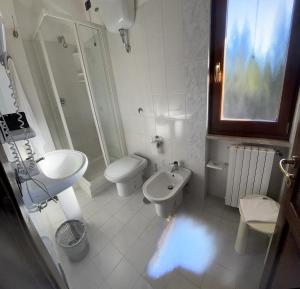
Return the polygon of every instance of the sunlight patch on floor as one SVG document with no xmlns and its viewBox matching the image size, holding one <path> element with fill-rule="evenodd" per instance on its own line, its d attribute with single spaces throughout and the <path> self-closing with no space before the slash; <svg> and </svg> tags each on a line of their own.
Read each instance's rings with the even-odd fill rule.
<svg viewBox="0 0 300 289">
<path fill-rule="evenodd" d="M 186 216 L 180 216 L 171 220 L 170 223 L 163 234 L 159 242 L 159 245 L 147 268 L 147 272 L 149 276 L 156 279 L 172 271 L 177 268 L 181 268 L 194 273 L 197 274 L 204 272 L 213 261 L 216 251 L 216 246 L 214 237 L 208 232 L 207 227 Z"/>
</svg>

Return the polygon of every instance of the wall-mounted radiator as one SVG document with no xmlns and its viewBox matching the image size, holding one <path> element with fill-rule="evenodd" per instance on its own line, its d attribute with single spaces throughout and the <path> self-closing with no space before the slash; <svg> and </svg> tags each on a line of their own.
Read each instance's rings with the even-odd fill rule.
<svg viewBox="0 0 300 289">
<path fill-rule="evenodd" d="M 225 204 L 235 207 L 238 207 L 239 203 L 239 199 L 247 195 L 257 194 L 266 195 L 268 188 L 273 164 L 275 152 L 273 149 L 250 146 L 239 146 L 230 146 L 229 160 Z"/>
</svg>

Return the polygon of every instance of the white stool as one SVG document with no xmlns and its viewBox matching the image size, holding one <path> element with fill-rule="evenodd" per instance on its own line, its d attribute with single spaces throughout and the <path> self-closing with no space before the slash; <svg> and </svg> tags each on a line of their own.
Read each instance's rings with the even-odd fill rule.
<svg viewBox="0 0 300 289">
<path fill-rule="evenodd" d="M 246 253 L 245 252 L 247 245 L 248 232 L 249 228 L 253 229 L 254 230 L 267 235 L 271 237 L 274 232 L 276 224 L 277 223 L 263 222 L 252 222 L 254 221 L 245 222 L 244 214 L 240 207 L 239 205 L 240 217 L 240 221 L 237 235 L 235 245 L 235 251 L 240 254 Z M 249 198 L 254 198 L 258 196 L 259 195 L 251 195 L 253 196 L 249 196 Z M 271 198 L 267 197 L 265 197 L 269 199 Z M 278 206 L 279 208 L 279 203 Z"/>
</svg>

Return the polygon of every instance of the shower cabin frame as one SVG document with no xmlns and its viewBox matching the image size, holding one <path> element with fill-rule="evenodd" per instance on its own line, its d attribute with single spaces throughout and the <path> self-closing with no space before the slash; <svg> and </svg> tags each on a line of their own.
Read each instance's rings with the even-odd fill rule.
<svg viewBox="0 0 300 289">
<path fill-rule="evenodd" d="M 50 17 L 73 25 L 75 39 L 78 50 L 80 62 L 86 86 L 86 89 L 93 120 L 95 125 L 106 168 L 111 162 L 106 144 L 101 119 L 99 113 L 97 110 L 95 97 L 90 80 L 91 80 L 87 66 L 87 60 L 84 52 L 83 51 L 83 43 L 79 36 L 78 26 L 81 25 L 96 30 L 100 41 L 101 49 L 100 53 L 104 61 L 104 69 L 106 78 L 114 116 L 116 122 L 117 132 L 122 156 L 126 155 L 127 153 L 125 138 L 122 125 L 114 80 L 113 76 L 112 67 L 105 30 L 103 26 L 73 19 L 64 15 L 53 14 L 44 10 L 41 15 L 37 27 L 33 36 L 33 41 L 38 40 L 41 46 L 42 54 L 50 80 L 51 87 L 54 97 L 55 104 L 49 95 L 48 97 L 48 101 L 57 108 L 63 127 L 67 141 L 67 145 L 70 149 L 74 149 L 74 148 L 71 136 L 64 113 L 53 73 L 43 37 L 40 29 L 46 17 Z M 97 181 L 97 185 L 93 184 L 84 178 L 81 179 L 80 186 L 93 197 L 107 187 L 110 183 L 103 177 L 101 182 Z M 59 127 L 58 122 L 54 126 Z M 55 116 L 53 121 L 57 122 Z"/>
</svg>

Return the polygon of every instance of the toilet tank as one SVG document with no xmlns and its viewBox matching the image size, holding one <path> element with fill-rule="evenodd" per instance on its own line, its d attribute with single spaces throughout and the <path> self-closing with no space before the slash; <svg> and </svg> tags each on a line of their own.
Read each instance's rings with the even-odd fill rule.
<svg viewBox="0 0 300 289">
<path fill-rule="evenodd" d="M 120 29 L 128 29 L 134 24 L 135 16 L 135 0 L 99 0 L 100 5 L 101 17 L 108 31 L 115 33 L 118 33 Z"/>
</svg>

